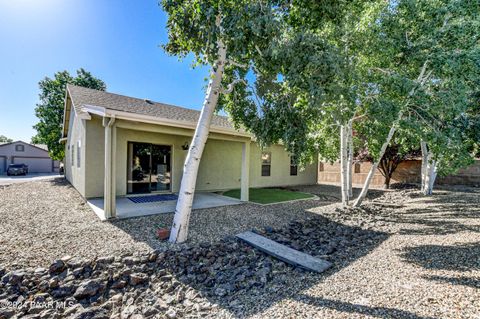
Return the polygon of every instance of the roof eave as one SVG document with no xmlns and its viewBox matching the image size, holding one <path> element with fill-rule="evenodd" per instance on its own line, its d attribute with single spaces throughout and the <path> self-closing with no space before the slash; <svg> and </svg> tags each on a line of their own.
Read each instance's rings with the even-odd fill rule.
<svg viewBox="0 0 480 319">
<path fill-rule="evenodd" d="M 81 110 L 86 113 L 93 114 L 104 117 L 115 117 L 116 119 L 120 119 L 140 122 L 181 128 L 191 129 L 195 130 L 197 124 L 184 121 L 180 121 L 162 118 L 146 115 L 141 114 L 108 109 L 101 107 L 93 105 L 84 105 Z M 211 125 L 210 132 L 249 138 L 253 137 L 249 133 L 221 127 L 215 125 Z"/>
</svg>

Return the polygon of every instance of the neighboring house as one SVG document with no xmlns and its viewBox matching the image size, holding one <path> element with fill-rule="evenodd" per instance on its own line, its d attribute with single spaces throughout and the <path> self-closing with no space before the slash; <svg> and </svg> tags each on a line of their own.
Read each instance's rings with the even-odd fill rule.
<svg viewBox="0 0 480 319">
<path fill-rule="evenodd" d="M 105 218 L 115 217 L 115 197 L 141 193 L 160 192 L 178 192 L 182 176 L 183 166 L 200 112 L 195 110 L 75 86 L 67 85 L 62 140 L 65 144 L 65 156 L 64 165 L 66 177 L 84 198 L 103 197 Z M 236 130 L 226 117 L 215 115 L 212 121 L 209 138 L 206 145 L 201 162 L 196 186 L 198 191 L 214 191 L 238 188 L 280 186 L 300 184 L 314 184 L 317 180 L 317 163 L 312 164 L 301 170 L 292 164 L 292 159 L 282 146 L 278 145 L 262 150 L 252 139 L 251 135 L 241 130 Z"/>
<path fill-rule="evenodd" d="M 476 159 L 473 164 L 465 168 L 461 169 L 455 174 L 444 176 L 438 176 L 435 182 L 437 184 L 459 185 L 480 186 L 480 159 Z M 421 183 L 421 160 L 412 159 L 401 162 L 393 174 L 390 184 L 397 183 Z M 323 184 L 329 184 L 340 185 L 340 164 L 337 162 L 332 164 L 319 162 L 318 183 Z M 357 186 L 361 186 L 365 181 L 371 166 L 371 162 L 361 162 L 353 165 L 352 183 Z M 385 179 L 379 170 L 377 169 L 370 185 L 373 187 L 383 187 Z"/>
<path fill-rule="evenodd" d="M 9 164 L 26 164 L 29 168 L 29 173 L 44 173 L 59 172 L 59 162 L 51 159 L 49 155 L 46 145 L 40 144 L 31 144 L 21 141 L 15 141 L 15 142 L 0 144 L 0 174 L 5 174 Z"/>
</svg>

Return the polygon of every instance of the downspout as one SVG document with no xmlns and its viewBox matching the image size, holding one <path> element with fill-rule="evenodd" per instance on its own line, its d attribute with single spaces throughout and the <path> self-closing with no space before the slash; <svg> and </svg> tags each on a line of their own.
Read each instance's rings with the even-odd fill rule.
<svg viewBox="0 0 480 319">
<path fill-rule="evenodd" d="M 113 193 L 112 182 L 112 127 L 115 121 L 115 116 L 108 117 L 104 116 L 103 119 L 103 125 L 105 129 L 105 152 L 104 175 L 104 215 L 105 219 L 110 219 L 116 214 L 113 210 L 114 206 L 113 201 L 116 199 Z"/>
</svg>

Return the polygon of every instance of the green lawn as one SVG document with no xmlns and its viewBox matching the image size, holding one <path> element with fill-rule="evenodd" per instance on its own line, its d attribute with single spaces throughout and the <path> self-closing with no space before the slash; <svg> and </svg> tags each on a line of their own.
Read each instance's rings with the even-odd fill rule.
<svg viewBox="0 0 480 319">
<path fill-rule="evenodd" d="M 314 196 L 312 194 L 290 191 L 281 189 L 269 188 L 249 188 L 249 201 L 261 204 L 265 204 L 281 202 L 299 199 L 310 198 Z M 240 189 L 235 189 L 224 192 L 223 195 L 235 198 L 240 199 Z"/>
</svg>

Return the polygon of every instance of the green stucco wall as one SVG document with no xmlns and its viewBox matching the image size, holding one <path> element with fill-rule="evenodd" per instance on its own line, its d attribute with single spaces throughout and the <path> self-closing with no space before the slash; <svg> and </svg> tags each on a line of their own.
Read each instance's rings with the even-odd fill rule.
<svg viewBox="0 0 480 319">
<path fill-rule="evenodd" d="M 86 131 L 87 121 L 82 120 L 75 116 L 75 112 L 71 111 L 70 115 L 68 136 L 65 145 L 65 150 L 64 167 L 66 179 L 77 189 L 79 193 L 85 196 L 86 192 L 85 191 L 86 187 L 85 183 L 86 175 L 85 165 L 86 161 L 85 155 L 86 135 Z M 78 163 L 77 152 L 80 151 L 80 163 Z M 74 157 L 72 162 L 72 148 L 74 148 Z M 80 142 L 80 148 L 78 147 Z"/>
<path fill-rule="evenodd" d="M 163 127 L 157 125 L 131 122 L 117 120 L 115 124 L 116 136 L 116 188 L 117 196 L 126 195 L 127 177 L 127 148 L 128 142 L 142 142 L 163 145 L 172 145 L 172 153 L 171 162 L 172 168 L 172 191 L 176 193 L 179 189 L 184 162 L 187 152 L 180 147 L 186 142 L 190 143 L 193 132 L 192 130 Z M 242 152 L 242 143 L 249 140 L 244 137 L 237 137 L 218 134 L 211 134 L 207 142 L 201 161 L 197 183 L 197 190 L 202 191 L 225 190 L 240 187 Z M 281 146 L 277 145 L 267 149 L 272 155 L 271 177 L 261 177 L 261 150 L 255 143 L 251 142 L 250 157 L 250 187 L 262 187 L 307 184 L 315 184 L 317 177 L 316 163 L 310 165 L 303 171 L 298 170 L 298 176 L 290 176 L 290 157 Z M 83 195 L 88 198 L 97 197 L 103 197 L 104 159 L 104 130 L 100 116 L 92 116 L 92 120 L 86 121 L 85 162 L 87 169 L 85 175 L 85 191 Z"/>
</svg>

